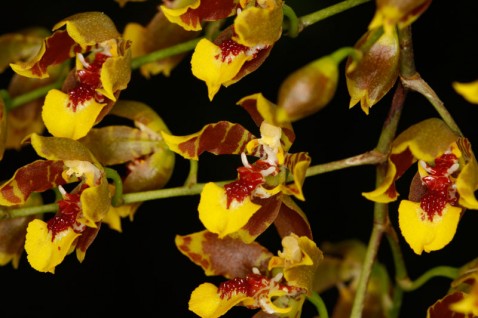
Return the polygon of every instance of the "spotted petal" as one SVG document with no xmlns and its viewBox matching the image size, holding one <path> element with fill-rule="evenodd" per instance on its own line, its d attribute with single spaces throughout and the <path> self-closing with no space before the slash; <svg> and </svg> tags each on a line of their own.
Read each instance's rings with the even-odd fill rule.
<svg viewBox="0 0 478 318">
<path fill-rule="evenodd" d="M 220 275 L 230 279 L 237 277 L 243 277 L 249 273 L 251 268 L 257 268 L 261 271 L 266 271 L 267 261 L 272 255 L 266 248 L 255 242 L 246 245 L 242 240 L 226 237 L 220 240 L 217 235 L 206 230 L 183 236 L 177 235 L 175 241 L 176 245 L 181 253 L 185 255 L 193 262 L 197 265 L 202 267 L 206 275 Z M 228 257 L 224 257 L 227 253 Z"/>
<path fill-rule="evenodd" d="M 206 151 L 215 154 L 239 154 L 243 152 L 248 142 L 255 137 L 241 125 L 223 121 L 217 123 L 204 126 L 202 130 L 193 134 L 185 136 L 175 136 L 162 132 L 164 140 L 171 150 L 179 154 L 185 158 L 197 160 L 202 153 Z"/>
<path fill-rule="evenodd" d="M 28 255 L 28 261 L 33 268 L 41 272 L 46 272 L 55 273 L 55 267 L 61 263 L 67 254 L 71 253 L 74 247 L 74 242 L 80 234 L 76 233 L 70 228 L 57 234 L 53 240 L 52 233 L 48 230 L 47 225 L 44 221 L 37 219 L 29 223 L 26 236 L 25 249 Z"/>
<path fill-rule="evenodd" d="M 297 198 L 301 200 L 305 200 L 302 189 L 303 184 L 305 180 L 306 172 L 310 164 L 311 160 L 310 156 L 304 152 L 289 154 L 286 156 L 286 160 L 285 164 L 288 169 L 291 173 L 294 179 L 294 183 L 288 183 L 284 185 L 282 191 L 286 194 L 293 195 Z"/>
<path fill-rule="evenodd" d="M 181 26 L 186 30 L 193 30 L 197 31 L 202 29 L 201 24 L 202 21 L 214 21 L 226 18 L 236 13 L 236 9 L 238 8 L 238 0 L 224 0 L 219 2 L 214 0 L 186 0 L 184 1 L 180 1 L 172 2 L 168 5 L 162 5 L 161 8 L 168 20 Z"/>
<path fill-rule="evenodd" d="M 10 180 L 3 183 L 0 187 L 0 205 L 8 206 L 24 204 L 29 197 L 34 192 L 42 192 L 57 186 L 69 182 L 69 180 L 63 177 L 64 165 L 64 161 L 53 161 L 37 160 L 18 169 Z"/>
<path fill-rule="evenodd" d="M 54 33 L 49 37 L 46 38 L 36 56 L 35 56 L 27 62 L 20 62 L 15 64 L 11 64 L 12 69 L 17 73 L 24 76 L 31 77 L 45 78 L 49 76 L 47 68 L 52 65 L 59 64 L 74 56 L 77 52 L 84 53 L 90 47 L 102 42 L 112 39 L 118 39 L 120 35 L 111 19 L 102 12 L 82 12 L 69 17 L 57 23 L 53 28 Z M 65 29 L 60 28 L 65 27 Z"/>
</svg>

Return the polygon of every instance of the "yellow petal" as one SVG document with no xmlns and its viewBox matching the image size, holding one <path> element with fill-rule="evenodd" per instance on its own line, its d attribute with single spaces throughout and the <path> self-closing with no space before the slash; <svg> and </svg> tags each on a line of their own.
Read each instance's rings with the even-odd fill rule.
<svg viewBox="0 0 478 318">
<path fill-rule="evenodd" d="M 370 192 L 365 192 L 361 194 L 369 200 L 376 202 L 383 203 L 387 203 L 397 200 L 398 194 L 396 191 L 392 192 L 388 191 L 394 182 L 397 171 L 396 167 L 392 160 L 389 159 L 388 162 L 386 175 L 381 184 L 374 190 Z"/>
<path fill-rule="evenodd" d="M 96 223 L 101 221 L 105 217 L 109 210 L 110 206 L 110 194 L 107 182 L 104 176 L 98 186 L 92 186 L 88 188 L 83 191 L 80 198 L 81 202 L 83 217 L 80 221 L 88 226 L 95 228 L 96 227 Z"/>
<path fill-rule="evenodd" d="M 250 47 L 254 47 L 260 45 L 272 45 L 280 38 L 282 30 L 282 21 L 283 19 L 282 6 L 276 3 L 276 0 L 271 0 L 267 3 L 272 7 L 266 9 L 258 7 L 251 7 L 244 10 L 237 16 L 234 22 L 234 29 L 237 35 L 234 40 L 243 45 Z"/>
<path fill-rule="evenodd" d="M 471 209 L 478 210 L 478 201 L 475 196 L 475 192 L 478 188 L 478 162 L 473 154 L 471 159 L 463 168 L 456 180 L 456 187 L 457 191 L 460 195 L 459 200 L 459 204 L 464 207 Z"/>
<path fill-rule="evenodd" d="M 74 139 L 76 140 L 85 136 L 95 123 L 96 119 L 103 108 L 106 104 L 97 103 L 94 99 L 90 99 L 83 104 L 78 106 L 75 112 L 69 105 L 69 99 L 68 95 L 58 90 L 50 90 L 46 97 L 42 112 L 42 117 L 46 127 L 51 134 L 56 137 L 64 137 Z"/>
<path fill-rule="evenodd" d="M 202 318 L 212 318 L 219 317 L 223 315 L 234 306 L 243 300 L 247 298 L 244 294 L 237 294 L 228 299 L 226 298 L 222 299 L 218 292 L 218 288 L 212 284 L 208 283 L 203 283 L 192 292 L 189 302 L 189 310 L 190 310 Z"/>
<path fill-rule="evenodd" d="M 260 206 L 251 202 L 248 196 L 240 203 L 234 200 L 231 204 L 229 210 L 226 205 L 227 199 L 224 188 L 221 187 L 212 182 L 210 182 L 205 185 L 201 194 L 200 202 L 198 207 L 200 220 L 203 224 L 210 232 L 218 234 L 218 237 L 221 238 L 237 231 L 247 224 L 252 215 L 259 210 Z"/>
<path fill-rule="evenodd" d="M 53 31 L 65 26 L 70 37 L 84 48 L 88 46 L 93 46 L 98 43 L 113 39 L 119 38 L 120 36 L 113 21 L 105 14 L 101 12 L 83 12 L 71 16 L 57 23 L 53 28 Z"/>
<path fill-rule="evenodd" d="M 206 82 L 208 89 L 208 96 L 211 101 L 215 95 L 223 84 L 230 81 L 238 74 L 245 62 L 252 59 L 252 56 L 247 56 L 245 52 L 241 52 L 234 56 L 227 56 L 223 62 L 222 52 L 219 46 L 206 39 L 201 39 L 197 45 L 191 59 L 192 72 L 194 76 Z"/>
<path fill-rule="evenodd" d="M 144 48 L 144 40 L 146 36 L 146 29 L 141 25 L 137 23 L 128 23 L 125 27 L 123 34 L 123 37 L 131 42 L 131 53 L 133 58 L 143 55 L 147 53 Z"/>
<path fill-rule="evenodd" d="M 115 93 L 126 88 L 130 80 L 131 74 L 131 53 L 130 49 L 126 49 L 125 54 L 121 56 L 112 57 L 107 59 L 102 66 L 101 70 L 100 79 L 102 86 L 102 88 L 97 89 L 97 93 L 98 92 L 104 95 L 109 99 L 113 101 L 116 101 Z"/>
<path fill-rule="evenodd" d="M 474 104 L 478 104 L 478 80 L 469 83 L 465 83 L 455 82 L 453 83 L 453 87 L 457 93 L 461 95 L 469 102 Z"/>
<path fill-rule="evenodd" d="M 76 233 L 70 228 L 64 231 L 57 233 L 54 239 L 52 241 L 52 233 L 48 231 L 47 224 L 43 220 L 36 219 L 29 223 L 26 236 L 25 249 L 28 255 L 27 258 L 31 266 L 35 269 L 41 272 L 47 272 L 54 273 L 56 266 L 60 264 L 68 253 L 72 251 L 72 246 L 75 240 L 80 234 Z"/>
<path fill-rule="evenodd" d="M 419 255 L 424 251 L 428 252 L 442 249 L 445 246 L 452 240 L 456 232 L 462 209 L 447 204 L 442 212 L 442 216 L 436 215 L 432 221 L 429 220 L 426 213 L 420 207 L 420 203 L 404 200 L 400 202 L 399 211 L 399 225 L 402 233 L 405 239 L 415 253 Z"/>
</svg>

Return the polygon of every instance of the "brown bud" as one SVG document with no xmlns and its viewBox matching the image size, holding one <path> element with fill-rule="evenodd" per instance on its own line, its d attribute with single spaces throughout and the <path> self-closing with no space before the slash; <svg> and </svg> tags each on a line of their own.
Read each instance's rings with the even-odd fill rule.
<svg viewBox="0 0 478 318">
<path fill-rule="evenodd" d="M 393 86 L 398 76 L 399 68 L 399 52 L 400 52 L 397 34 L 395 30 L 389 33 L 383 33 L 379 28 L 371 30 L 364 34 L 360 40 L 356 43 L 355 48 L 363 52 L 363 56 L 357 64 L 353 59 L 349 58 L 346 65 L 346 83 L 351 98 L 349 106 L 353 108 L 359 101 L 362 109 L 368 115 L 369 109 L 383 98 Z"/>
<path fill-rule="evenodd" d="M 302 67 L 291 74 L 284 80 L 279 89 L 278 99 L 279 113 L 279 120 L 284 122 L 286 118 L 291 121 L 296 121 L 319 111 L 328 104 L 333 97 L 337 88 L 338 76 L 338 64 L 336 60 L 330 56 L 325 56 Z"/>
</svg>

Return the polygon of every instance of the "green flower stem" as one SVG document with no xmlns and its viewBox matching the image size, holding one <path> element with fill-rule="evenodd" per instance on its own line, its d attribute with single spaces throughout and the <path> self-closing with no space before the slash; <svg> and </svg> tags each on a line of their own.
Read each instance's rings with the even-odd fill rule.
<svg viewBox="0 0 478 318">
<path fill-rule="evenodd" d="M 432 105 L 438 113 L 443 120 L 449 127 L 452 130 L 460 136 L 464 136 L 463 135 L 459 127 L 454 120 L 451 115 L 445 107 L 443 103 L 432 88 L 417 74 L 415 77 L 407 79 L 402 79 L 402 81 L 406 87 L 423 95 Z"/>
<path fill-rule="evenodd" d="M 113 180 L 114 186 L 115 184 L 115 192 L 112 198 L 112 205 L 115 207 L 122 205 L 123 203 L 122 194 L 123 196 L 123 186 L 122 182 L 121 177 L 116 170 L 109 168 L 105 168 L 106 176 L 108 179 Z"/>
<path fill-rule="evenodd" d="M 141 66 L 148 63 L 154 62 L 158 60 L 173 56 L 193 50 L 197 44 L 202 38 L 197 38 L 192 40 L 185 42 L 163 49 L 132 59 L 131 66 L 133 70 L 137 69 Z"/>
<path fill-rule="evenodd" d="M 342 47 L 331 54 L 330 56 L 337 64 L 341 63 L 342 60 L 350 56 L 352 57 L 355 62 L 358 62 L 362 56 L 362 52 L 352 47 Z"/>
<path fill-rule="evenodd" d="M 347 10 L 364 3 L 371 1 L 372 0 L 346 0 L 336 4 L 301 17 L 299 18 L 300 30 L 315 23 L 337 14 Z"/>
<path fill-rule="evenodd" d="M 327 309 L 325 304 L 323 300 L 318 293 L 314 292 L 312 292 L 312 295 L 308 297 L 308 300 L 316 307 L 320 318 L 327 318 L 329 317 Z"/>
<path fill-rule="evenodd" d="M 151 200 L 182 196 L 187 196 L 200 194 L 202 190 L 206 183 L 197 183 L 187 187 L 183 186 L 179 187 L 147 191 L 141 192 L 124 194 L 123 197 L 124 203 L 126 204 Z"/>
<path fill-rule="evenodd" d="M 56 212 L 58 209 L 58 203 L 52 203 L 39 206 L 32 206 L 20 208 L 10 209 L 3 207 L 0 210 L 0 220 L 8 219 L 13 218 L 39 214 Z"/>
<path fill-rule="evenodd" d="M 55 81 L 57 82 L 38 88 L 13 98 L 9 98 L 9 99 L 6 103 L 7 112 L 17 107 L 42 97 L 46 95 L 50 90 L 55 89 L 59 89 L 62 85 L 62 81 Z M 3 90 L 1 94 L 8 94 L 7 90 Z"/>
<path fill-rule="evenodd" d="M 386 161 L 386 155 L 377 151 L 372 150 L 359 155 L 323 164 L 316 165 L 308 168 L 306 173 L 306 177 L 308 177 L 324 173 L 342 169 L 356 166 L 376 164 L 382 163 Z"/>
<path fill-rule="evenodd" d="M 196 164 L 192 163 L 187 181 L 184 186 L 124 194 L 122 196 L 122 204 L 126 204 L 173 197 L 196 195 L 200 194 L 206 183 L 202 183 L 190 182 L 197 173 L 197 161 Z M 386 159 L 386 155 L 374 151 L 370 151 L 363 154 L 340 160 L 328 163 L 316 165 L 308 168 L 305 176 L 309 177 L 328 172 L 360 165 L 383 163 Z M 57 203 L 52 203 L 41 206 L 31 207 L 26 207 L 0 210 L 0 220 L 17 217 L 57 211 Z M 117 187 L 123 187 L 117 183 L 121 180 L 116 177 L 113 169 L 105 168 L 108 178 L 112 179 Z M 234 180 L 228 180 L 215 183 L 221 186 L 229 183 Z"/>
<path fill-rule="evenodd" d="M 195 184 L 197 183 L 198 163 L 198 161 L 196 160 L 191 159 L 189 160 L 190 166 L 188 176 L 184 184 L 185 187 L 190 187 Z"/>
<path fill-rule="evenodd" d="M 460 129 L 440 99 L 432 88 L 421 78 L 420 74 L 416 72 L 413 55 L 411 28 L 409 27 L 399 30 L 401 65 L 400 73 L 402 82 L 404 86 L 423 95 L 432 105 L 441 117 L 454 132 L 463 137 L 463 135 Z"/>
<path fill-rule="evenodd" d="M 288 20 L 287 32 L 288 36 L 292 37 L 293 38 L 297 37 L 300 31 L 299 22 L 297 15 L 291 7 L 285 4 L 283 4 L 283 12 L 284 16 L 286 16 Z"/>
<path fill-rule="evenodd" d="M 446 266 L 437 266 L 427 271 L 414 281 L 408 279 L 400 280 L 398 281 L 399 285 L 403 290 L 408 291 L 414 291 L 422 286 L 431 279 L 435 277 L 443 277 L 452 279 L 456 279 L 459 275 L 459 269 L 454 267 Z"/>
<path fill-rule="evenodd" d="M 374 220 L 372 232 L 369 241 L 364 261 L 361 272 L 351 313 L 351 318 L 357 318 L 361 317 L 367 290 L 368 283 L 381 241 L 383 236 L 390 224 L 388 212 L 388 205 L 381 203 L 375 203 L 374 208 Z M 406 95 L 406 91 L 400 83 L 399 83 L 392 99 L 392 104 L 387 117 L 384 123 L 382 130 L 376 149 L 381 153 L 388 153 L 397 130 L 398 123 L 402 112 Z M 385 165 L 384 163 L 377 166 L 376 179 L 376 186 L 380 185 L 385 175 Z"/>
<path fill-rule="evenodd" d="M 398 30 L 399 41 L 400 45 L 400 76 L 403 78 L 410 78 L 415 77 L 417 73 L 415 65 L 414 56 L 412 37 L 411 26 L 406 27 Z"/>
</svg>

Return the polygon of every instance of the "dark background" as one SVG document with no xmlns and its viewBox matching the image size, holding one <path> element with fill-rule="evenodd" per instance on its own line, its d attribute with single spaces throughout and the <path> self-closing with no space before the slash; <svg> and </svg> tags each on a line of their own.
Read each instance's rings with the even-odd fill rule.
<svg viewBox="0 0 478 318">
<path fill-rule="evenodd" d="M 190 292 L 203 281 L 220 282 L 221 278 L 203 276 L 203 271 L 179 252 L 174 245 L 174 235 L 195 232 L 203 229 L 197 215 L 198 195 L 145 202 L 137 213 L 133 222 L 123 220 L 123 233 L 117 233 L 104 225 L 81 265 L 74 254 L 67 256 L 54 275 L 37 272 L 30 267 L 24 254 L 17 271 L 10 265 L 0 268 L 0 317 L 57 317 L 133 315 L 137 317 L 195 317 L 187 308 Z M 206 85 L 192 76 L 188 57 L 174 70 L 169 78 L 162 76 L 145 79 L 135 72 L 129 86 L 120 97 L 144 102 L 155 108 L 175 135 L 184 135 L 198 131 L 204 124 L 225 120 L 241 123 L 257 134 L 256 128 L 246 113 L 234 104 L 243 97 L 261 91 L 271 102 L 276 100 L 278 87 L 288 74 L 300 66 L 344 46 L 352 46 L 366 30 L 375 8 L 373 1 L 311 26 L 294 39 L 283 37 L 275 46 L 266 62 L 255 72 L 228 88 L 222 88 L 211 103 L 208 99 Z M 435 1 L 413 26 L 414 44 L 417 68 L 422 76 L 440 96 L 464 133 L 472 142 L 476 152 L 478 106 L 467 103 L 451 89 L 451 82 L 478 80 L 476 3 L 472 0 Z M 325 174 L 307 179 L 304 186 L 306 201 L 299 203 L 311 221 L 317 243 L 355 238 L 367 243 L 372 225 L 373 204 L 365 200 L 360 193 L 374 189 L 374 167 L 364 166 Z M 333 102 L 321 112 L 294 124 L 297 138 L 291 152 L 308 151 L 314 165 L 355 155 L 374 148 L 391 99 L 388 95 L 366 115 L 357 106 L 349 110 L 342 64 L 339 88 Z M 36 25 L 50 28 L 63 18 L 81 11 L 103 11 L 113 19 L 121 32 L 126 22 L 131 21 L 145 24 L 154 16 L 159 0 L 128 4 L 122 9 L 113 1 L 46 0 L 33 2 L 21 1 L 1 2 L 2 13 L 1 34 Z M 414 279 L 429 268 L 439 265 L 459 266 L 477 256 L 476 226 L 478 222 L 477 211 L 468 211 L 463 217 L 454 240 L 442 250 L 417 257 L 405 243 L 403 250 L 410 276 Z M 401 317 L 425 317 L 427 307 L 444 294 L 449 286 L 449 280 L 437 278 L 415 292 L 405 295 Z M 199 182 L 233 179 L 240 162 L 238 156 L 215 156 L 206 154 L 201 157 L 199 168 Z M 399 130 L 423 119 L 438 115 L 424 97 L 412 92 L 408 97 Z M 1 178 L 10 178 L 14 167 L 31 161 L 31 152 L 8 151 L 0 165 Z M 287 2 L 301 16 L 335 3 L 335 1 L 296 0 Z M 189 169 L 187 161 L 177 156 L 176 170 L 168 186 L 181 186 Z M 259 239 L 274 252 L 281 247 L 272 227 Z M 379 255 L 381 261 L 390 265 L 390 254 L 385 240 Z M 407 197 L 407 174 L 398 186 L 402 197 Z M 252 312 L 236 308 L 227 315 L 252 316 Z M 7 71 L 0 76 L 2 88 L 6 87 L 11 72 Z M 331 313 L 334 296 L 333 291 L 325 295 Z M 307 303 L 303 317 L 310 317 L 316 313 Z M 396 225 L 396 204 L 391 204 L 391 220 Z"/>
</svg>

